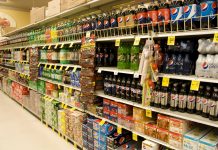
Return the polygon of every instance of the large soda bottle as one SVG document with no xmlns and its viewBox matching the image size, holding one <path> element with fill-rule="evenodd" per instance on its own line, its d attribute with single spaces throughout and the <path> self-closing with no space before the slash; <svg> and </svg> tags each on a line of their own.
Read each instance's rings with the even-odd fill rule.
<svg viewBox="0 0 218 150">
<path fill-rule="evenodd" d="M 179 94 L 179 98 L 178 111 L 183 112 L 185 112 L 187 107 L 188 95 L 188 88 L 187 83 L 183 83 L 181 87 L 181 89 Z"/>
<path fill-rule="evenodd" d="M 125 14 L 122 8 L 119 8 L 121 9 L 117 11 L 118 15 L 118 19 L 117 17 L 118 21 L 118 27 L 125 27 L 126 25 L 125 18 Z"/>
<path fill-rule="evenodd" d="M 138 5 L 138 8 L 136 13 L 137 15 L 136 14 L 137 18 L 136 16 L 137 20 L 137 21 L 139 25 L 139 27 L 138 25 L 139 29 L 138 27 L 139 33 L 143 34 L 141 33 L 147 33 L 147 25 L 144 24 L 147 23 L 148 14 L 147 13 L 147 9 L 144 4 L 145 3 L 142 3 Z"/>
<path fill-rule="evenodd" d="M 104 29 L 104 18 L 102 14 L 99 14 L 98 17 L 97 29 L 99 30 Z"/>
<path fill-rule="evenodd" d="M 202 102 L 202 114 L 201 115 L 206 118 L 208 117 L 209 113 L 209 102 L 211 98 L 211 91 L 212 93 L 211 88 L 210 86 L 206 86 L 206 91 L 204 95 L 204 98 Z"/>
<path fill-rule="evenodd" d="M 142 87 L 140 83 L 140 80 L 138 80 L 137 83 L 136 98 L 136 102 L 140 104 L 142 104 Z"/>
<path fill-rule="evenodd" d="M 175 73 L 178 74 L 184 74 L 183 70 L 184 72 L 184 56 L 182 54 L 178 54 L 176 61 L 176 69 Z"/>
<path fill-rule="evenodd" d="M 207 54 L 206 59 L 202 66 L 203 70 L 204 76 L 205 77 L 209 78 L 213 76 L 213 72 L 214 66 L 213 68 L 214 64 L 214 57 L 216 56 L 212 55 L 208 55 Z"/>
<path fill-rule="evenodd" d="M 153 91 L 152 92 L 150 103 L 150 106 L 154 106 L 155 102 L 156 101 L 158 101 L 158 91 L 159 87 L 161 83 L 160 84 L 160 80 L 158 80 Z M 157 99 L 157 100 L 156 100 L 156 99 Z"/>
<path fill-rule="evenodd" d="M 109 63 L 110 59 L 109 61 L 110 57 L 109 58 L 110 54 L 108 52 L 108 47 L 106 46 L 104 46 L 104 66 L 109 66 Z"/>
<path fill-rule="evenodd" d="M 136 80 L 134 77 L 131 84 L 131 101 L 135 102 L 136 100 L 136 89 L 137 87 Z"/>
<path fill-rule="evenodd" d="M 170 31 L 170 11 L 169 4 L 167 2 L 163 2 L 159 4 L 158 15 L 159 28 L 159 32 L 163 32 Z M 161 0 L 157 1 L 159 2 Z"/>
<path fill-rule="evenodd" d="M 185 25 L 185 29 L 187 30 L 199 28 L 200 22 L 199 23 L 200 19 L 201 18 L 197 18 L 201 16 L 200 11 L 201 11 L 199 3 L 198 4 L 196 0 L 184 0 L 184 11 Z"/>
<path fill-rule="evenodd" d="M 164 68 L 160 69 L 164 72 L 162 73 L 169 73 L 169 68 L 168 63 L 170 58 L 168 53 L 165 53 L 164 55 L 163 66 L 162 67 Z"/>
<path fill-rule="evenodd" d="M 169 59 L 167 63 L 167 67 L 168 73 L 173 74 L 176 72 L 176 61 L 177 57 L 176 54 L 172 54 L 171 58 Z"/>
<path fill-rule="evenodd" d="M 203 68 L 204 64 L 204 61 L 205 63 L 206 57 L 204 55 L 200 54 L 198 57 L 197 61 L 196 62 L 196 66 L 195 75 L 199 77 L 203 77 L 204 75 L 204 68 L 203 70 L 204 66 Z"/>
<path fill-rule="evenodd" d="M 162 87 L 161 90 L 161 108 L 163 109 L 167 109 L 169 107 L 169 103 L 170 95 L 169 88 L 167 87 Z"/>
<path fill-rule="evenodd" d="M 192 114 L 195 113 L 196 103 L 196 95 L 195 91 L 191 90 L 189 92 L 187 104 L 187 112 Z"/>
<path fill-rule="evenodd" d="M 196 114 L 201 115 L 202 111 L 202 107 L 203 109 L 202 104 L 202 103 L 204 100 L 203 101 L 204 97 L 204 86 L 202 85 L 200 85 L 196 100 Z"/>
<path fill-rule="evenodd" d="M 176 111 L 178 107 L 179 97 L 179 82 L 178 84 L 177 82 L 173 84 L 173 86 L 170 99 L 170 110 L 175 111 Z"/>
<path fill-rule="evenodd" d="M 120 69 L 125 69 L 126 67 L 126 62 L 127 60 L 125 50 L 125 46 L 122 42 L 120 46 L 118 49 L 117 64 L 117 68 Z"/>
<path fill-rule="evenodd" d="M 191 75 L 193 70 L 193 65 L 192 61 L 190 57 L 190 54 L 185 54 L 185 56 L 183 66 L 183 74 L 186 75 Z"/>
<path fill-rule="evenodd" d="M 109 79 L 108 75 L 106 75 L 104 81 L 104 94 L 107 95 L 108 95 L 108 79 Z"/>
<path fill-rule="evenodd" d="M 147 23 L 149 23 L 148 26 L 149 30 L 151 30 L 155 32 L 159 31 L 158 30 L 157 26 L 158 24 L 158 6 L 152 1 L 154 0 L 152 0 L 150 5 L 148 7 L 148 16 Z"/>
<path fill-rule="evenodd" d="M 103 12 L 104 22 L 104 29 L 110 28 L 111 26 L 110 21 L 110 17 L 109 13 L 105 12 L 104 14 Z"/>
<path fill-rule="evenodd" d="M 121 96 L 121 78 L 122 77 L 118 76 L 116 84 L 116 97 L 120 98 Z"/>
<path fill-rule="evenodd" d="M 121 88 L 120 92 L 121 96 L 122 99 L 126 99 L 126 79 L 124 76 L 121 81 L 121 87 L 120 90 Z"/>
<path fill-rule="evenodd" d="M 139 46 L 134 46 L 134 44 L 131 48 L 131 60 L 130 69 L 134 71 L 137 71 L 139 68 Z"/>
<path fill-rule="evenodd" d="M 135 25 L 135 18 L 136 18 L 135 14 L 135 10 L 133 10 L 129 5 L 128 8 L 125 12 L 125 18 L 126 26 L 130 27 L 134 27 Z"/>
<path fill-rule="evenodd" d="M 96 30 L 98 22 L 97 19 L 97 15 L 92 15 L 91 18 L 91 26 L 92 30 Z"/>
<path fill-rule="evenodd" d="M 172 30 L 174 31 L 183 30 L 184 28 L 184 17 L 183 2 L 180 0 L 175 0 L 177 1 L 172 1 L 171 5 L 170 6 L 171 16 L 172 26 Z"/>
<path fill-rule="evenodd" d="M 131 100 L 131 80 L 128 76 L 128 78 L 126 82 L 126 98 L 127 100 Z"/>
<path fill-rule="evenodd" d="M 216 54 L 214 58 L 214 63 L 213 61 L 214 66 L 213 73 L 213 78 L 216 78 L 217 80 L 218 76 L 218 54 Z"/>
<path fill-rule="evenodd" d="M 108 95 L 112 95 L 112 75 L 110 75 L 108 81 L 108 89 L 107 87 L 108 91 Z"/>
<path fill-rule="evenodd" d="M 114 10 L 111 12 L 110 23 L 111 27 L 113 28 L 118 27 L 117 14 L 116 10 Z"/>
<path fill-rule="evenodd" d="M 217 27 L 217 16 L 215 16 L 217 13 L 217 0 L 201 0 L 201 4 L 200 2 L 201 8 L 201 17 L 202 15 L 201 20 L 202 24 L 201 26 L 202 28 L 206 28 Z M 209 27 L 208 25 L 209 23 Z"/>
<path fill-rule="evenodd" d="M 216 87 L 214 87 L 213 93 L 211 98 L 209 102 L 209 119 L 215 121 L 217 121 L 218 119 L 218 88 Z"/>
<path fill-rule="evenodd" d="M 155 96 L 154 99 L 154 107 L 160 108 L 161 106 L 161 94 L 162 96 L 161 88 L 161 84 L 160 80 L 159 80 L 156 85 L 155 90 L 155 92 L 153 96 Z"/>
</svg>

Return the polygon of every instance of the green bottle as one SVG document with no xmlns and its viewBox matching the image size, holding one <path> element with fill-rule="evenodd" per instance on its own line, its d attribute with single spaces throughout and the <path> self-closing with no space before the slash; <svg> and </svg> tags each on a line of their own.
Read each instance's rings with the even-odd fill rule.
<svg viewBox="0 0 218 150">
<path fill-rule="evenodd" d="M 139 46 L 134 46 L 134 44 L 131 48 L 131 60 L 130 69 L 134 71 L 137 71 L 139 68 Z"/>
<path fill-rule="evenodd" d="M 126 67 L 126 60 L 124 45 L 122 42 L 119 48 L 118 48 L 117 63 L 117 68 L 120 69 L 125 69 Z"/>
</svg>

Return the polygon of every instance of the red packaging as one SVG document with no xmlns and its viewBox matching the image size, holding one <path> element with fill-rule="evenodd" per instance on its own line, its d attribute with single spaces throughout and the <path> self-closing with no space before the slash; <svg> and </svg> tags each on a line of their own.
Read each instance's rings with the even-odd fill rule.
<svg viewBox="0 0 218 150">
<path fill-rule="evenodd" d="M 170 117 L 159 114 L 158 113 L 157 123 L 158 127 L 164 129 L 168 130 L 169 129 L 169 125 Z"/>
<path fill-rule="evenodd" d="M 151 20 L 152 25 L 155 26 L 157 25 L 158 19 L 158 11 L 156 10 L 150 10 L 152 11 L 148 11 L 148 18 L 152 19 Z"/>
<path fill-rule="evenodd" d="M 169 137 L 169 131 L 161 128 L 157 128 L 157 138 L 160 140 L 168 143 Z"/>
<path fill-rule="evenodd" d="M 164 18 L 165 25 L 169 24 L 170 20 L 170 9 L 168 8 L 161 8 L 163 9 L 158 9 L 158 18 Z M 159 25 L 162 25 L 163 24 L 163 20 L 161 19 L 159 20 L 157 21 L 159 21 Z"/>
<path fill-rule="evenodd" d="M 157 125 L 156 124 L 152 122 L 153 123 L 149 123 L 145 124 L 145 134 L 154 138 L 157 138 Z"/>
</svg>

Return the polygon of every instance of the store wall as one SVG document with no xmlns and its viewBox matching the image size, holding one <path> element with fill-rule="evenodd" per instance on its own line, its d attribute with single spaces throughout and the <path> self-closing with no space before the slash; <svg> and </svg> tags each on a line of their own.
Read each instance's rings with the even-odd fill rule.
<svg viewBox="0 0 218 150">
<path fill-rule="evenodd" d="M 30 22 L 30 12 L 21 10 L 17 10 L 12 8 L 1 8 L 0 6 L 0 12 L 10 15 L 16 22 L 17 26 L 16 28 L 18 28 L 28 25 Z"/>
</svg>

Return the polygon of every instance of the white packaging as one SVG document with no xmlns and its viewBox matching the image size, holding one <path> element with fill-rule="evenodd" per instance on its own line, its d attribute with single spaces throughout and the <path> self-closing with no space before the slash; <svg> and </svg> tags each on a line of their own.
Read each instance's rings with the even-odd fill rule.
<svg viewBox="0 0 218 150">
<path fill-rule="evenodd" d="M 204 75 L 203 69 L 203 65 L 206 59 L 205 55 L 200 54 L 198 57 L 197 61 L 196 62 L 196 66 L 195 75 L 199 77 L 203 77 Z"/>
<path fill-rule="evenodd" d="M 216 54 L 214 58 L 214 63 L 213 61 L 214 66 L 213 73 L 213 78 L 218 78 L 218 54 Z"/>
<path fill-rule="evenodd" d="M 202 138 L 200 140 L 199 146 L 198 150 L 217 150 L 218 148 L 218 129 L 216 129 L 218 128 L 214 129 Z"/>
<path fill-rule="evenodd" d="M 202 66 L 203 68 L 204 77 L 210 78 L 211 76 L 212 78 L 214 66 L 214 57 L 215 59 L 214 55 L 207 55 L 206 60 L 203 64 Z"/>
<path fill-rule="evenodd" d="M 142 146 L 142 150 L 159 150 L 159 144 L 153 142 L 148 140 L 144 140 L 146 141 L 143 141 Z"/>
</svg>

